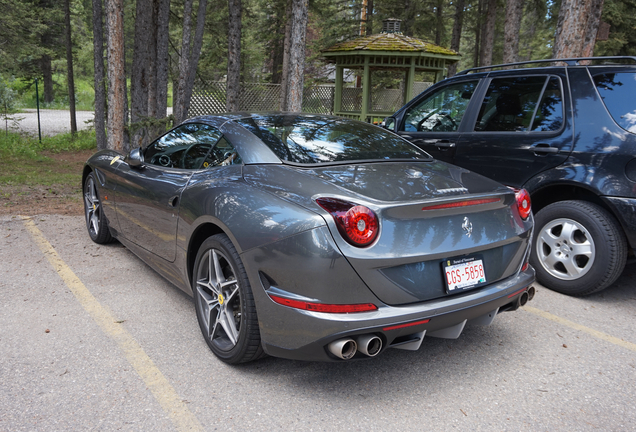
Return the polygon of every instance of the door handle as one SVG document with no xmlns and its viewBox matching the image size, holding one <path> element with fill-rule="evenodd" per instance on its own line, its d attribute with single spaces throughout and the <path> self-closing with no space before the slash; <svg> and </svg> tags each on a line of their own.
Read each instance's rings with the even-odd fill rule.
<svg viewBox="0 0 636 432">
<path fill-rule="evenodd" d="M 530 150 L 534 153 L 539 156 L 544 156 L 548 154 L 558 154 L 560 151 L 560 149 L 556 147 L 551 147 L 550 145 L 546 144 L 537 144 L 532 146 L 528 149 Z"/>
<path fill-rule="evenodd" d="M 429 140 L 434 142 L 431 143 L 435 144 L 438 149 L 439 150 L 444 151 L 455 148 L 456 144 L 457 143 L 446 140 Z"/>
</svg>

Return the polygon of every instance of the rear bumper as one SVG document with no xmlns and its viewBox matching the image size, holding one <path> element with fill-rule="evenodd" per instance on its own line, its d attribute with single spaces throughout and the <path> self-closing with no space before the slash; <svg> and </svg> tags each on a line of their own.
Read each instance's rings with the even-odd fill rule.
<svg viewBox="0 0 636 432">
<path fill-rule="evenodd" d="M 264 323 L 279 322 L 280 326 L 261 326 L 261 335 L 264 349 L 269 355 L 290 359 L 320 361 L 343 361 L 330 353 L 327 347 L 330 343 L 344 338 L 357 338 L 364 335 L 376 335 L 382 340 L 382 350 L 393 347 L 414 350 L 418 349 L 426 334 L 436 337 L 455 338 L 461 333 L 465 324 L 489 324 L 497 313 L 504 310 L 516 309 L 520 298 L 534 282 L 535 274 L 531 266 L 526 271 L 484 288 L 449 297 L 410 305 L 398 306 L 381 305 L 377 311 L 347 314 L 320 313 L 300 310 L 276 304 L 262 291 L 265 298 L 259 298 L 259 322 Z M 359 353 L 353 358 L 365 358 L 365 355 Z"/>
</svg>

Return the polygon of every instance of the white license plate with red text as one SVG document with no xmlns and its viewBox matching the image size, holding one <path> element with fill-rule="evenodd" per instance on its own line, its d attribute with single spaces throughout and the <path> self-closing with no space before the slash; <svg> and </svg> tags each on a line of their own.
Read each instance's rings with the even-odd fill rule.
<svg viewBox="0 0 636 432">
<path fill-rule="evenodd" d="M 486 275 L 483 260 L 475 257 L 469 257 L 471 258 L 452 259 L 444 261 L 443 268 L 447 288 L 448 292 L 472 288 L 486 283 Z"/>
</svg>

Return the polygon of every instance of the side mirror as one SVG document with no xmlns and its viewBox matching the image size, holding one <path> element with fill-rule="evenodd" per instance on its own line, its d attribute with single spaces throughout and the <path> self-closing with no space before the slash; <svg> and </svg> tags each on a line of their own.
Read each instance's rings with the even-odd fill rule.
<svg viewBox="0 0 636 432">
<path fill-rule="evenodd" d="M 125 161 L 132 167 L 140 167 L 143 163 L 143 161 L 142 150 L 141 147 L 131 150 Z"/>
<path fill-rule="evenodd" d="M 386 117 L 382 123 L 382 127 L 391 131 L 395 132 L 396 124 L 396 119 L 393 117 Z"/>
</svg>

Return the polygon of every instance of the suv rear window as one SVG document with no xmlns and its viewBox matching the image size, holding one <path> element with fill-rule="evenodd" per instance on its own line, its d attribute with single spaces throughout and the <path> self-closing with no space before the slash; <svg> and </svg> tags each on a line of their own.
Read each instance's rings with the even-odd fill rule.
<svg viewBox="0 0 636 432">
<path fill-rule="evenodd" d="M 634 95 L 636 95 L 636 73 L 631 72 L 629 73 L 607 73 L 594 76 L 594 81 L 600 95 L 604 102 L 606 107 L 616 123 L 629 132 L 636 133 L 636 105 L 634 101 Z"/>
<path fill-rule="evenodd" d="M 494 132 L 556 131 L 561 128 L 563 120 L 561 89 L 558 78 L 542 76 L 526 76 L 524 77 L 500 78 L 493 79 L 484 98 L 475 127 L 475 131 Z"/>
</svg>

